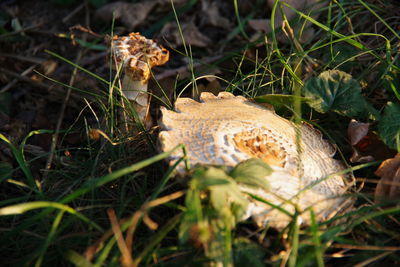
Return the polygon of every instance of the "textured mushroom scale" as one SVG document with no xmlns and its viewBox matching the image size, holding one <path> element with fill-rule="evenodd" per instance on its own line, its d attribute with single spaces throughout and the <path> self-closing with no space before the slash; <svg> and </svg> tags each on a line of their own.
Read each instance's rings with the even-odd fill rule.
<svg viewBox="0 0 400 267">
<path fill-rule="evenodd" d="M 112 40 L 112 47 L 117 63 L 124 66 L 128 75 L 130 75 L 132 79 L 142 81 L 142 83 L 146 83 L 150 77 L 150 69 L 155 66 L 161 65 L 167 62 L 169 58 L 169 51 L 152 40 L 146 38 L 138 33 L 130 33 L 129 36 L 117 37 L 119 36 L 114 36 Z"/>
<path fill-rule="evenodd" d="M 230 93 L 223 92 L 216 96 L 210 93 L 201 93 L 200 102 L 187 98 L 178 98 L 175 104 L 175 112 L 162 107 L 162 117 L 160 124 L 162 130 L 159 135 L 159 139 L 162 151 L 169 151 L 179 144 L 185 144 L 191 165 L 202 164 L 209 164 L 233 166 L 244 160 L 256 157 L 261 159 L 269 165 L 273 170 L 272 174 L 266 177 L 270 186 L 268 190 L 241 185 L 242 191 L 258 196 L 267 201 L 261 202 L 249 197 L 250 204 L 247 209 L 246 218 L 251 216 L 259 226 L 269 225 L 275 228 L 285 228 L 291 220 L 289 216 L 272 205 L 279 206 L 293 215 L 296 210 L 300 212 L 298 219 L 300 225 L 310 224 L 310 213 L 308 209 L 312 208 L 319 222 L 328 219 L 340 211 L 352 207 L 352 199 L 344 195 L 351 186 L 349 177 L 343 174 L 344 168 L 340 162 L 332 158 L 335 153 L 334 147 L 328 142 L 322 139 L 321 133 L 307 124 L 299 126 L 275 114 L 273 110 L 252 102 L 241 96 L 235 96 Z M 182 151 L 176 151 L 169 159 L 171 165 L 183 156 Z M 178 172 L 185 173 L 184 165 L 180 164 L 177 168 Z"/>
</svg>

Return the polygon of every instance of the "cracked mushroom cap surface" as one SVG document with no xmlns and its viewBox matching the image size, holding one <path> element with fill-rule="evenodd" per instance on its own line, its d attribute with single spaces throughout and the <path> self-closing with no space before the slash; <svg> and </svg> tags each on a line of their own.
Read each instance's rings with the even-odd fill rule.
<svg viewBox="0 0 400 267">
<path fill-rule="evenodd" d="M 132 80 L 142 81 L 143 84 L 148 82 L 151 75 L 151 69 L 152 67 L 164 64 L 169 60 L 169 51 L 160 45 L 157 44 L 154 40 L 148 39 L 138 33 L 130 33 L 129 36 L 125 36 L 119 37 L 115 35 L 112 39 L 112 52 L 116 60 L 117 65 L 122 64 L 125 69 L 125 74 L 130 76 Z"/>
<path fill-rule="evenodd" d="M 352 206 L 352 199 L 344 195 L 351 186 L 348 175 L 343 174 L 344 166 L 332 157 L 336 150 L 330 143 L 322 138 L 322 134 L 308 124 L 297 125 L 279 116 L 272 110 L 252 102 L 243 97 L 234 95 L 223 91 L 217 97 L 210 93 L 202 93 L 198 102 L 188 98 L 178 98 L 175 104 L 175 111 L 162 108 L 161 131 L 159 135 L 159 143 L 163 152 L 169 151 L 179 144 L 185 144 L 191 165 L 202 164 L 224 165 L 233 167 L 241 161 L 256 157 L 261 159 L 273 169 L 272 175 L 265 177 L 271 187 L 267 190 L 241 185 L 242 191 L 255 195 L 294 214 L 296 205 L 300 213 L 298 219 L 299 224 L 310 225 L 311 218 L 308 209 L 312 208 L 318 221 L 328 220 L 338 212 L 345 210 Z M 265 203 L 251 198 L 245 217 L 252 217 L 259 226 L 269 225 L 279 229 L 286 227 L 291 221 L 291 217 Z M 172 166 L 182 155 L 182 151 L 175 151 L 168 160 Z M 182 163 L 176 168 L 179 173 L 185 173 L 184 164 Z M 300 134 L 300 140 L 296 141 L 298 134 Z"/>
</svg>

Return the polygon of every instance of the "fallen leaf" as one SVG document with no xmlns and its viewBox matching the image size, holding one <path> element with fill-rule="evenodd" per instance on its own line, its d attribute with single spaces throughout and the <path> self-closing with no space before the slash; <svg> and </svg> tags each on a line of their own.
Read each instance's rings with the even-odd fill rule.
<svg viewBox="0 0 400 267">
<path fill-rule="evenodd" d="M 252 19 L 248 21 L 248 24 L 253 30 L 257 31 L 261 31 L 265 33 L 269 33 L 271 31 L 271 27 L 270 20 L 266 19 Z"/>
<path fill-rule="evenodd" d="M 220 12 L 220 7 L 221 3 L 218 1 L 206 0 L 202 0 L 201 3 L 201 7 L 203 15 L 202 18 L 206 22 L 204 23 L 209 24 L 216 27 L 220 27 L 225 29 L 229 29 L 231 28 L 231 24 L 229 20 L 225 17 L 222 16 Z"/>
<path fill-rule="evenodd" d="M 352 146 L 353 153 L 350 159 L 350 162 L 355 163 L 362 163 L 371 162 L 377 160 L 382 160 L 390 158 L 394 156 L 396 152 L 385 145 L 381 139 L 373 132 L 369 130 L 370 123 L 362 123 L 357 121 L 353 119 L 349 124 L 347 132 L 350 143 Z"/>
<path fill-rule="evenodd" d="M 34 74 L 30 77 L 33 81 L 41 82 L 45 79 L 44 76 L 50 76 L 57 68 L 58 64 L 56 61 L 52 60 L 46 60 L 40 65 L 39 69 L 39 73 L 43 74 L 44 75 Z"/>
<path fill-rule="evenodd" d="M 391 200 L 400 198 L 400 154 L 397 154 L 395 157 L 384 161 L 379 167 L 375 173 L 375 174 L 381 178 L 377 185 L 375 192 L 375 202 L 379 203 L 385 200 Z"/>
<path fill-rule="evenodd" d="M 209 46 L 212 42 L 207 36 L 200 32 L 197 26 L 195 25 L 193 19 L 188 22 L 181 22 L 180 26 L 182 30 L 183 40 L 178 27 L 175 22 L 171 22 L 167 24 L 162 28 L 161 32 L 161 36 L 168 41 L 170 46 L 174 48 L 183 45 L 183 41 L 187 45 L 199 47 L 205 47 Z"/>
<path fill-rule="evenodd" d="M 368 123 L 362 123 L 352 119 L 348 127 L 348 134 L 350 141 L 351 145 L 353 145 L 353 146 L 360 142 L 368 133 L 370 124 Z"/>
<path fill-rule="evenodd" d="M 115 14 L 115 19 L 120 20 L 123 25 L 128 28 L 129 31 L 132 31 L 139 25 L 147 19 L 148 15 L 156 5 L 158 1 L 144 1 L 140 3 L 136 3 L 116 2 L 107 4 L 102 7 L 95 12 L 95 17 L 106 22 L 111 22 L 113 19 L 113 14 Z"/>
</svg>

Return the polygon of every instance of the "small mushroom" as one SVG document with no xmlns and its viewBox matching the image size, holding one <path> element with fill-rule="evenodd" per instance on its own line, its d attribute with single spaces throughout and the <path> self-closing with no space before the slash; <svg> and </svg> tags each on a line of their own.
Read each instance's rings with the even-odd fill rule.
<svg viewBox="0 0 400 267">
<path fill-rule="evenodd" d="M 144 37 L 137 33 L 130 33 L 129 36 L 124 36 L 120 37 L 116 36 L 113 37 L 111 47 L 113 56 L 118 67 L 122 64 L 122 70 L 124 74 L 122 85 L 122 91 L 125 96 L 134 103 L 140 119 L 144 120 L 148 109 L 148 95 L 147 91 L 148 85 L 148 81 L 151 76 L 151 69 L 152 67 L 164 64 L 169 60 L 169 51 L 152 40 Z"/>
</svg>

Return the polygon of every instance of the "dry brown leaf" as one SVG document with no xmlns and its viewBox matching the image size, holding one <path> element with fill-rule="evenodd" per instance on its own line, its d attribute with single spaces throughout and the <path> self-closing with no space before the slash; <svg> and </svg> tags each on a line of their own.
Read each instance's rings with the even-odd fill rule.
<svg viewBox="0 0 400 267">
<path fill-rule="evenodd" d="M 376 160 L 382 160 L 390 158 L 394 156 L 396 152 L 392 150 L 384 144 L 376 134 L 369 130 L 369 124 L 359 122 L 353 119 L 349 124 L 348 129 L 348 136 L 353 150 L 353 154 L 350 159 L 350 162 L 355 163 L 361 163 L 370 162 Z"/>
<path fill-rule="evenodd" d="M 40 65 L 39 70 L 40 73 L 46 75 L 44 76 L 49 76 L 57 69 L 58 65 L 58 64 L 56 61 L 52 60 L 46 60 Z M 30 78 L 35 81 L 42 82 L 45 78 L 41 75 L 37 74 L 33 74 Z"/>
<path fill-rule="evenodd" d="M 147 19 L 148 15 L 156 5 L 158 1 L 145 1 L 140 3 L 136 3 L 116 2 L 107 4 L 102 7 L 96 11 L 95 16 L 100 19 L 107 22 L 112 21 L 113 17 L 113 13 L 115 12 L 115 19 L 120 20 L 123 25 L 126 26 L 129 31 L 134 31 L 135 27 L 139 25 Z"/>
<path fill-rule="evenodd" d="M 351 145 L 353 145 L 353 146 L 360 142 L 368 133 L 369 129 L 369 123 L 362 123 L 352 119 L 348 127 L 348 134 L 350 141 Z"/>
<path fill-rule="evenodd" d="M 218 1 L 207 0 L 203 0 L 201 1 L 201 5 L 203 16 L 204 14 L 203 19 L 205 19 L 206 23 L 216 27 L 220 27 L 225 29 L 229 29 L 231 28 L 231 24 L 229 20 L 225 17 L 222 16 L 220 12 L 220 4 L 222 4 Z"/>
<path fill-rule="evenodd" d="M 198 27 L 195 25 L 193 20 L 187 22 L 181 22 L 182 32 L 185 43 L 188 45 L 199 47 L 206 47 L 210 45 L 212 41 L 205 35 L 199 31 Z M 168 41 L 170 46 L 174 48 L 184 44 L 177 25 L 175 22 L 170 22 L 163 27 L 161 31 L 161 35 Z"/>
<path fill-rule="evenodd" d="M 248 21 L 248 25 L 254 30 L 256 31 L 260 31 L 266 33 L 270 32 L 271 31 L 271 27 L 270 20 L 266 19 L 253 19 Z"/>
<path fill-rule="evenodd" d="M 400 198 L 400 154 L 397 154 L 394 158 L 388 159 L 383 162 L 379 167 L 375 173 L 378 176 L 382 178 L 378 183 L 375 192 L 375 201 L 379 203 L 385 200 L 391 200 Z"/>
</svg>

